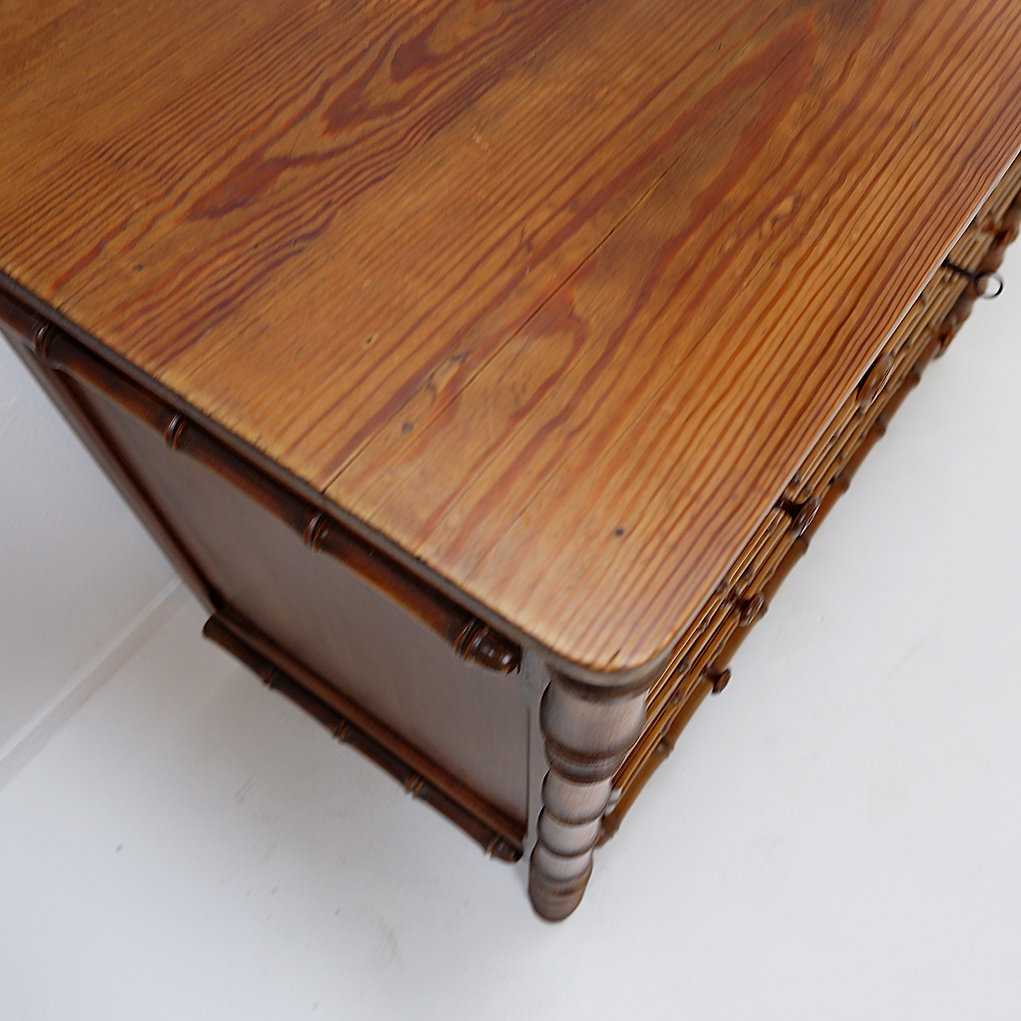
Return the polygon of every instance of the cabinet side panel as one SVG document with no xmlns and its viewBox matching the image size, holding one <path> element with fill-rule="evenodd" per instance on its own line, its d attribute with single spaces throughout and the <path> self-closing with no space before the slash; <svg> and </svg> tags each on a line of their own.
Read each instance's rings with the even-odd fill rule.
<svg viewBox="0 0 1021 1021">
<path fill-rule="evenodd" d="M 240 493 L 202 463 L 169 449 L 163 439 L 113 403 L 87 388 L 77 388 L 79 397 L 116 443 L 120 457 L 124 458 L 217 594 L 287 652 L 503 812 L 523 822 L 527 804 L 527 713 L 517 677 L 490 671 L 461 659 L 438 637 L 343 564 L 303 543 L 296 532 Z"/>
</svg>

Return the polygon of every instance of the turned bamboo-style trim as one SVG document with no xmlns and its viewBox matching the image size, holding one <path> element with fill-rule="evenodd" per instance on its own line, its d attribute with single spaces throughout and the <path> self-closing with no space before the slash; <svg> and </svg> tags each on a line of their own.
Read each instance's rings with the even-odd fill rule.
<svg viewBox="0 0 1021 1021">
<path fill-rule="evenodd" d="M 705 698 L 715 690 L 713 679 L 703 675 L 692 687 L 683 699 L 679 699 L 666 718 L 658 722 L 658 737 L 642 765 L 626 788 L 619 790 L 617 799 L 603 817 L 599 845 L 603 844 L 616 833 L 623 819 L 654 772 L 672 752 L 681 733 Z"/>
<path fill-rule="evenodd" d="M 524 840 L 524 827 L 494 808 L 350 700 L 284 652 L 237 613 L 228 610 L 208 618 L 202 632 L 252 670 L 269 687 L 284 694 L 326 725 L 337 739 L 357 749 L 399 781 L 412 796 L 431 805 L 480 844 L 487 853 L 506 862 L 520 859 Z"/>
<path fill-rule="evenodd" d="M 592 870 L 593 851 L 600 837 L 603 816 L 609 802 L 613 775 L 644 728 L 646 695 L 653 679 L 624 692 L 588 685 L 554 672 L 542 697 L 540 717 L 549 768 L 542 783 L 542 806 L 537 820 L 536 841 L 530 861 L 529 894 L 537 914 L 553 922 L 569 916 L 580 902 Z"/>
<path fill-rule="evenodd" d="M 270 686 L 282 692 L 330 727 L 337 737 L 356 748 L 400 781 L 418 799 L 430 804 L 469 835 L 494 857 L 511 862 L 521 857 L 524 841 L 524 825 L 499 812 L 468 788 L 314 675 L 287 657 L 223 601 L 211 587 L 119 453 L 116 444 L 81 399 L 81 386 L 92 388 L 125 407 L 155 429 L 167 420 L 161 431 L 165 443 L 173 450 L 191 452 L 190 442 L 204 438 L 179 412 L 167 413 L 163 405 L 127 379 L 113 379 L 121 388 L 113 395 L 63 366 L 61 333 L 0 291 L 0 319 L 20 341 L 16 352 L 83 433 L 95 455 L 150 527 L 162 537 L 164 549 L 210 608 L 216 611 L 203 632 L 256 672 Z M 449 640 L 459 654 L 471 659 L 486 639 L 486 632 L 472 617 L 456 632 L 452 625 Z M 321 515 L 317 526 L 307 530 L 306 541 L 323 541 L 326 521 Z M 289 505 L 283 501 L 276 507 L 279 517 L 287 513 Z M 141 408 L 149 417 L 136 414 Z"/>
<path fill-rule="evenodd" d="M 20 343 L 12 345 L 12 350 L 64 415 L 115 487 L 158 541 L 164 553 L 192 591 L 209 610 L 222 604 L 222 599 L 205 576 L 131 467 L 120 454 L 117 443 L 82 400 L 80 390 L 70 377 L 53 371 L 35 355 L 30 339 L 39 319 L 0 291 L 0 324 L 7 325 Z"/>
<path fill-rule="evenodd" d="M 941 355 L 972 309 L 976 296 L 955 274 L 932 282 L 851 393 L 829 430 L 809 454 L 775 506 L 790 519 L 786 530 L 773 524 L 755 534 L 736 562 L 745 564 L 740 572 L 730 569 L 733 587 L 724 594 L 721 606 L 732 605 L 740 615 L 737 628 L 729 615 L 717 612 L 714 625 L 679 643 L 666 676 L 653 686 L 657 696 L 649 701 L 643 735 L 622 763 L 614 779 L 616 785 L 604 818 L 601 844 L 618 830 L 623 817 L 648 779 L 669 752 L 661 746 L 668 732 L 674 741 L 703 698 L 692 699 L 693 691 L 720 693 L 731 676 L 727 663 L 790 569 L 807 549 L 809 537 L 820 525 L 875 442 L 885 433 L 888 420 L 917 383 L 930 360 Z M 1015 196 L 1001 216 L 979 214 L 954 249 L 962 264 L 975 273 L 994 271 L 1001 262 L 1006 244 L 1017 236 L 1021 217 L 1021 195 Z M 1021 178 L 1021 161 L 1007 174 L 1000 187 L 1016 188 Z M 995 193 L 988 206 L 1003 205 L 1003 198 Z"/>
<path fill-rule="evenodd" d="M 790 530 L 792 535 L 799 537 L 805 534 L 811 527 L 819 510 L 820 500 L 818 496 L 813 496 L 800 503 L 796 503 L 785 498 L 781 498 L 776 505 L 777 508 L 789 514 L 792 518 Z"/>
<path fill-rule="evenodd" d="M 330 513 L 266 475 L 257 466 L 179 410 L 142 387 L 47 321 L 39 319 L 5 296 L 0 312 L 46 366 L 96 391 L 163 436 L 168 448 L 188 455 L 202 463 L 294 530 L 307 545 L 333 557 L 382 591 L 450 645 L 459 657 L 493 671 L 507 674 L 520 668 L 520 647 L 427 584 L 361 538 Z"/>
</svg>

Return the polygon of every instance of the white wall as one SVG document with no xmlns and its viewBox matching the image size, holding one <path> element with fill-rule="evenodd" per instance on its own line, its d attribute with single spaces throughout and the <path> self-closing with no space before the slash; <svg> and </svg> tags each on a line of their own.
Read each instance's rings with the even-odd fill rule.
<svg viewBox="0 0 1021 1021">
<path fill-rule="evenodd" d="M 174 583 L 172 571 L 73 433 L 4 341 L 0 341 L 0 538 L 0 785 L 37 749 L 49 731 L 83 701 L 159 621 L 159 609 Z"/>
</svg>

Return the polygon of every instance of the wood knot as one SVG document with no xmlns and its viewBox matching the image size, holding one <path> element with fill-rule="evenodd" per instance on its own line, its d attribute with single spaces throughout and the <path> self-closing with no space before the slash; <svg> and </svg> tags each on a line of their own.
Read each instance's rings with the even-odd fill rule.
<svg viewBox="0 0 1021 1021">
<path fill-rule="evenodd" d="M 487 843 L 484 848 L 485 853 L 490 856 L 499 860 L 510 862 L 517 861 L 520 857 L 520 852 L 503 838 L 496 834 L 494 834 Z"/>
<path fill-rule="evenodd" d="M 760 592 L 740 601 L 736 605 L 740 612 L 739 622 L 740 626 L 747 627 L 767 611 L 768 606 L 764 595 Z"/>
</svg>

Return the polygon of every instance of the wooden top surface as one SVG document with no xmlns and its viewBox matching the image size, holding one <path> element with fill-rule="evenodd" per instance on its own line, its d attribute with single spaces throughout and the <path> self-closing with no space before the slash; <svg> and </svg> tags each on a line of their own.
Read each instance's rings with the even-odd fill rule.
<svg viewBox="0 0 1021 1021">
<path fill-rule="evenodd" d="M 559 656 L 601 671 L 633 669 L 664 650 L 702 601 L 1021 144 L 1021 5 L 1014 0 L 773 2 L 760 0 L 398 0 L 85 2 L 8 0 L 0 6 L 0 270 L 79 327 Z"/>
</svg>

